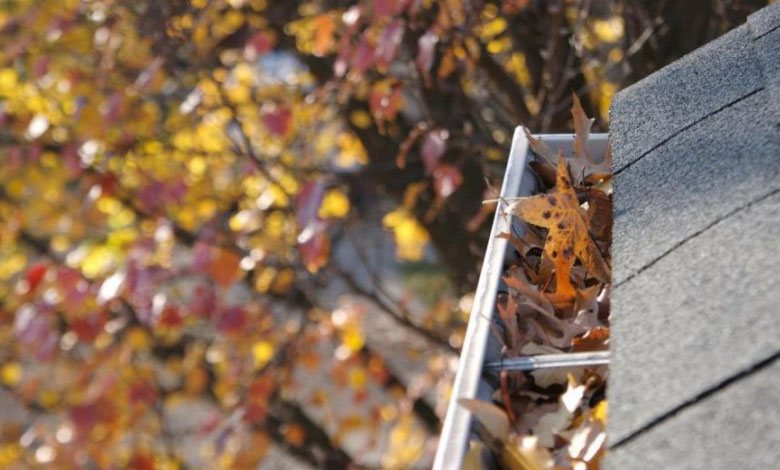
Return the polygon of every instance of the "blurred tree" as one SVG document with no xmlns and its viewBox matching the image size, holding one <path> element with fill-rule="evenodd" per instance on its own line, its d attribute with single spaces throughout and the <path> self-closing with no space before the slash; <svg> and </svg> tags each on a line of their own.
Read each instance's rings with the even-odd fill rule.
<svg viewBox="0 0 780 470">
<path fill-rule="evenodd" d="M 342 469 L 369 465 L 396 468 L 426 467 L 440 420 L 426 389 L 440 406 L 446 398 L 448 361 L 461 339 L 467 301 L 434 301 L 429 311 L 413 313 L 407 300 L 394 298 L 360 252 L 364 277 L 331 256 L 331 246 L 357 236 L 358 222 L 379 220 L 393 234 L 399 259 L 412 262 L 432 257 L 445 265 L 457 296 L 472 290 L 492 208 L 480 205 L 499 181 L 514 126 L 521 124 L 540 132 L 569 130 L 570 90 L 575 90 L 605 129 L 610 100 L 617 90 L 743 21 L 763 1 L 525 0 L 166 0 L 1 0 L 0 5 L 0 401 L 0 465 L 4 468 L 256 468 L 275 448 L 312 467 Z M 339 279 L 403 329 L 430 343 L 429 372 L 411 386 L 395 375 L 366 341 L 361 307 L 347 303 L 331 312 L 317 293 L 333 279 Z M 300 392 L 313 377 L 320 377 L 329 386 Z M 333 388 L 355 406 L 335 402 Z"/>
</svg>

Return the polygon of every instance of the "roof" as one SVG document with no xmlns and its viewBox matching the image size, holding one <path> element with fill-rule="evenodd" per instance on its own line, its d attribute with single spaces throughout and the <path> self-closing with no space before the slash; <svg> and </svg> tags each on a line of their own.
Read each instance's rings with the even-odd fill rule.
<svg viewBox="0 0 780 470">
<path fill-rule="evenodd" d="M 610 115 L 615 174 L 614 273 L 610 398 L 608 470 L 774 468 L 776 451 L 780 446 L 780 360 L 780 269 L 780 17 L 780 3 L 775 3 L 750 16 L 748 22 L 616 95 Z"/>
</svg>

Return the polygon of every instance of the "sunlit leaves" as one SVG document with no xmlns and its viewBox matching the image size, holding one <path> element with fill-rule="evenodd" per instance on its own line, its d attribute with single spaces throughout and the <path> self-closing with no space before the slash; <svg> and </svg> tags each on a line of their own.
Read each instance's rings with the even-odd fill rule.
<svg viewBox="0 0 780 470">
<path fill-rule="evenodd" d="M 12 387 L 19 383 L 22 377 L 23 369 L 19 362 L 15 361 L 11 361 L 13 362 L 8 362 L 0 366 L 0 380 L 4 385 Z"/>
<path fill-rule="evenodd" d="M 419 221 L 404 208 L 399 208 L 383 216 L 383 222 L 384 226 L 393 231 L 396 245 L 396 254 L 399 259 L 409 261 L 418 261 L 422 259 L 424 254 L 424 248 L 429 239 L 429 234 Z"/>
<path fill-rule="evenodd" d="M 349 198 L 341 191 L 336 189 L 331 189 L 325 193 L 317 215 L 323 219 L 334 218 L 342 218 L 346 216 L 350 208 Z"/>
<path fill-rule="evenodd" d="M 267 364 L 269 360 L 273 357 L 274 353 L 274 343 L 267 341 L 257 341 L 252 346 L 252 356 L 254 360 L 254 364 L 255 368 L 261 368 Z"/>
<path fill-rule="evenodd" d="M 239 256 L 235 253 L 229 250 L 218 248 L 213 248 L 208 265 L 208 271 L 210 275 L 217 283 L 223 287 L 229 287 L 240 275 L 239 264 L 240 260 Z"/>
<path fill-rule="evenodd" d="M 389 468 L 407 468 L 412 465 L 419 459 L 423 452 L 424 438 L 424 433 L 410 413 L 403 413 L 397 420 L 390 434 L 388 448 L 382 459 L 382 465 Z"/>
<path fill-rule="evenodd" d="M 589 234 L 589 221 L 585 218 L 573 188 L 570 175 L 561 154 L 558 164 L 556 188 L 556 194 L 535 196 L 515 203 L 516 214 L 529 223 L 548 228 L 549 233 L 544 252 L 554 264 L 556 269 L 556 298 L 560 300 L 573 299 L 575 292 L 569 277 L 571 268 L 576 258 L 582 262 L 591 274 L 603 282 L 607 282 L 609 275 L 609 268 Z"/>
</svg>

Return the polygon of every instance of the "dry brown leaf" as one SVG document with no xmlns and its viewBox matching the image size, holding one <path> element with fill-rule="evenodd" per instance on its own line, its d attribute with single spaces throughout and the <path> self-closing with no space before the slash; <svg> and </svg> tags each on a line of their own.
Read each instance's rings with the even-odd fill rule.
<svg viewBox="0 0 780 470">
<path fill-rule="evenodd" d="M 506 341 L 506 347 L 513 352 L 519 343 L 519 335 L 517 319 L 517 305 L 514 296 L 510 296 L 502 295 L 497 305 L 498 307 L 500 317 L 505 325 L 504 334 Z M 506 298 L 506 302 L 502 301 Z"/>
<path fill-rule="evenodd" d="M 593 165 L 594 163 L 588 148 L 588 141 L 591 129 L 594 119 L 589 119 L 586 115 L 582 107 L 580 100 L 576 94 L 572 92 L 573 104 L 571 111 L 574 122 L 575 131 L 574 146 L 574 154 L 588 164 Z"/>
<path fill-rule="evenodd" d="M 493 438 L 498 440 L 503 443 L 507 441 L 509 434 L 510 425 L 509 420 L 504 411 L 492 404 L 479 400 L 474 399 L 460 398 L 458 403 L 472 413 L 476 418 L 486 429 Z"/>
<path fill-rule="evenodd" d="M 588 204 L 587 217 L 590 223 L 590 231 L 597 240 L 610 240 L 613 218 L 612 201 L 610 197 L 600 190 L 591 189 L 587 192 L 588 198 Z"/>
<path fill-rule="evenodd" d="M 568 427 L 571 423 L 574 414 L 580 406 L 586 389 L 586 385 L 580 385 L 572 375 L 569 375 L 567 391 L 563 393 L 559 399 L 558 411 L 550 413 L 542 417 L 533 429 L 534 435 L 539 436 L 539 443 L 546 447 L 553 447 L 555 443 L 555 436 Z"/>
<path fill-rule="evenodd" d="M 532 151 L 539 157 L 551 165 L 554 165 L 555 159 L 555 153 L 542 139 L 538 139 L 533 137 L 528 129 L 524 127 L 524 132 Z"/>
<path fill-rule="evenodd" d="M 556 194 L 545 194 L 520 200 L 513 204 L 513 211 L 526 222 L 546 228 L 550 231 L 545 245 L 545 252 L 555 264 L 556 290 L 553 297 L 556 302 L 569 302 L 575 297 L 575 290 L 571 283 L 570 274 L 575 258 L 579 258 L 589 273 L 602 282 L 609 282 L 609 268 L 589 234 L 589 222 L 584 216 L 571 182 L 571 178 L 565 164 L 562 154 L 559 154 Z"/>
</svg>

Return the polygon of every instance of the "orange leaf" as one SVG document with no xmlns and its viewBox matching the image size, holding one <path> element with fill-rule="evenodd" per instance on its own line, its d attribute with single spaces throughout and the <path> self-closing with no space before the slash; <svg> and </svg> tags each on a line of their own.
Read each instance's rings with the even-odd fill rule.
<svg viewBox="0 0 780 470">
<path fill-rule="evenodd" d="M 216 248 L 218 251 L 213 258 L 209 266 L 209 274 L 218 284 L 224 288 L 229 287 L 239 276 L 239 264 L 240 260 L 238 255 L 228 250 Z"/>
<path fill-rule="evenodd" d="M 514 212 L 528 223 L 546 228 L 550 231 L 544 247 L 546 255 L 554 262 L 556 276 L 556 287 L 555 298 L 561 300 L 570 300 L 574 298 L 575 290 L 571 283 L 570 272 L 576 258 L 579 258 L 590 275 L 602 282 L 609 282 L 609 269 L 598 248 L 589 235 L 589 222 L 580 207 L 578 199 L 572 185 L 571 178 L 561 152 L 558 161 L 556 194 L 545 194 L 521 200 L 515 204 Z"/>
<path fill-rule="evenodd" d="M 329 14 L 322 14 L 315 19 L 314 42 L 314 51 L 316 55 L 321 56 L 325 55 L 330 49 L 333 42 L 333 35 L 335 31 L 335 23 Z"/>
</svg>

